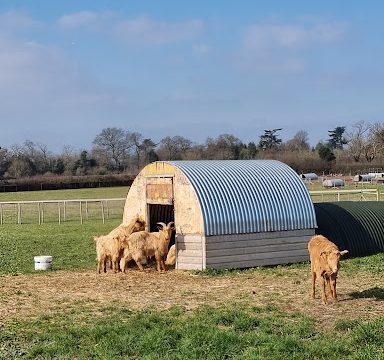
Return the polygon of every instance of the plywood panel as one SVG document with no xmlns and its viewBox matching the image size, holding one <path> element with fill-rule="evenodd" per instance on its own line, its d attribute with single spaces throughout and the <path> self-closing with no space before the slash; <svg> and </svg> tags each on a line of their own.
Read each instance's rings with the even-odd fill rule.
<svg viewBox="0 0 384 360">
<path fill-rule="evenodd" d="M 264 260 L 262 261 L 270 260 L 283 259 L 293 257 L 297 257 L 303 260 L 300 261 L 305 261 L 309 258 L 307 250 L 301 249 L 303 250 L 280 251 L 265 253 L 253 253 L 247 254 L 226 256 L 220 257 L 207 258 L 207 266 L 212 265 L 223 263 L 230 263 L 234 262 L 239 263 L 248 262 L 254 260 L 256 265 L 258 260 Z"/>
<path fill-rule="evenodd" d="M 220 250 L 224 248 L 227 249 L 243 248 L 247 248 L 257 246 L 263 246 L 272 245 L 301 243 L 309 241 L 310 237 L 289 237 L 285 238 L 264 239 L 260 240 L 259 239 L 253 240 L 228 241 L 209 243 L 207 243 L 206 246 L 207 251 L 212 250 Z"/>
<path fill-rule="evenodd" d="M 202 270 L 205 266 L 205 259 L 203 255 L 204 243 L 204 237 L 197 235 L 178 235 L 176 239 L 177 256 L 176 267 L 178 269 L 200 269 Z"/>
<path fill-rule="evenodd" d="M 212 237 L 206 237 L 206 268 L 230 268 L 239 267 L 239 268 L 289 263 L 300 261 L 307 261 L 309 257 L 307 247 L 308 241 L 314 233 L 314 229 L 308 229 L 304 230 L 286 231 L 232 235 Z"/>
<path fill-rule="evenodd" d="M 307 244 L 302 242 L 297 243 L 289 243 L 272 245 L 260 246 L 236 247 L 228 249 L 228 248 L 217 250 L 207 250 L 206 253 L 207 258 L 221 257 L 234 256 L 246 254 L 260 254 L 265 253 L 267 254 L 275 252 L 285 251 L 290 252 L 296 250 L 303 250 L 308 253 Z"/>
<path fill-rule="evenodd" d="M 270 232 L 258 233 L 236 234 L 216 236 L 207 236 L 206 239 L 207 244 L 216 243 L 220 243 L 228 241 L 236 241 L 251 240 L 260 239 L 258 240 L 267 239 L 271 239 L 291 237 L 300 236 L 305 236 L 312 237 L 315 233 L 315 229 L 303 229 L 305 230 L 282 231 Z"/>
<path fill-rule="evenodd" d="M 202 249 L 202 244 L 200 243 L 186 242 L 182 242 L 184 243 L 179 242 L 178 245 L 178 250 L 199 250 L 201 253 Z"/>
<path fill-rule="evenodd" d="M 246 260 L 244 261 L 223 262 L 216 264 L 212 264 L 206 267 L 217 269 L 245 268 L 248 268 L 261 266 L 265 266 L 294 263 L 306 261 L 308 260 L 306 257 L 301 255 L 302 256 L 295 256 L 277 257 L 269 259 Z"/>
<path fill-rule="evenodd" d="M 203 267 L 201 263 L 196 264 L 194 263 L 182 262 L 181 264 L 180 262 L 178 269 L 189 270 L 203 270 Z"/>
</svg>

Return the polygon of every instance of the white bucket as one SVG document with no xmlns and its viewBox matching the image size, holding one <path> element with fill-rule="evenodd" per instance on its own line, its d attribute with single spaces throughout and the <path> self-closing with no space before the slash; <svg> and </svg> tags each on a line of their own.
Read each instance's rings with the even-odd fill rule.
<svg viewBox="0 0 384 360">
<path fill-rule="evenodd" d="M 53 257 L 51 256 L 35 256 L 34 258 L 35 266 L 35 270 L 44 270 L 51 269 L 52 267 L 52 263 Z"/>
</svg>

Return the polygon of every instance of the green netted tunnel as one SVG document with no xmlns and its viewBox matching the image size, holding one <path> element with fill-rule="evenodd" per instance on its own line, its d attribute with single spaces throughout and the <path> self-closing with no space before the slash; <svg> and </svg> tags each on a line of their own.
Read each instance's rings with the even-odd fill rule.
<svg viewBox="0 0 384 360">
<path fill-rule="evenodd" d="M 346 202 L 324 203 L 316 203 L 314 204 L 318 227 L 315 234 L 320 234 L 325 236 L 335 243 L 341 249 L 345 249 L 349 250 L 349 256 L 354 257 L 365 256 L 375 254 L 380 252 L 384 252 L 384 202 L 377 201 L 367 202 L 356 202 L 344 201 Z"/>
</svg>

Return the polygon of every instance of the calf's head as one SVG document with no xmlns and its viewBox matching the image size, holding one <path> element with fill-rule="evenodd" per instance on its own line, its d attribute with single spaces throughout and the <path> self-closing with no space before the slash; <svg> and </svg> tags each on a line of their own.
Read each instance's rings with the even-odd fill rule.
<svg viewBox="0 0 384 360">
<path fill-rule="evenodd" d="M 338 271 L 340 266 L 340 257 L 348 253 L 348 250 L 338 251 L 340 250 L 334 250 L 330 251 L 323 251 L 320 255 L 326 262 L 332 272 L 332 273 L 337 274 Z"/>
</svg>

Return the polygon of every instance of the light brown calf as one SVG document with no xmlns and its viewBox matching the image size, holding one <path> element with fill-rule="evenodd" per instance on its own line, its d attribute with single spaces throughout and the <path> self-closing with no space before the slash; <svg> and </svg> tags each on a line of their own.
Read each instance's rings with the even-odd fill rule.
<svg viewBox="0 0 384 360">
<path fill-rule="evenodd" d="M 340 251 L 337 246 L 322 235 L 315 235 L 310 240 L 308 244 L 308 249 L 310 258 L 312 279 L 311 297 L 315 299 L 315 286 L 316 278 L 319 279 L 322 295 L 322 304 L 327 304 L 326 287 L 327 282 L 329 289 L 332 298 L 335 303 L 337 301 L 336 282 L 338 272 L 340 265 L 340 257 L 343 255 L 348 253 L 348 250 Z"/>
</svg>

